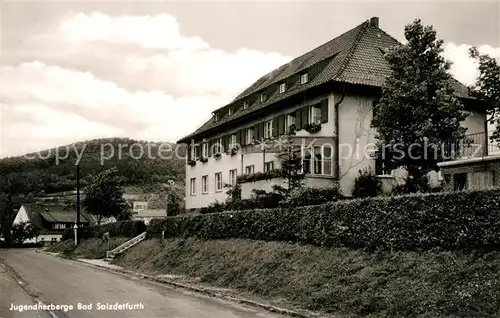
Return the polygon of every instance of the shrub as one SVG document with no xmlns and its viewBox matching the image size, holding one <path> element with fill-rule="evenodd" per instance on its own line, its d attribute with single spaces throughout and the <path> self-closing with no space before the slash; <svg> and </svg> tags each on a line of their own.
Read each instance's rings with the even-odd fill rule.
<svg viewBox="0 0 500 318">
<path fill-rule="evenodd" d="M 86 227 L 82 227 L 78 230 L 78 234 L 80 239 L 96 238 L 100 238 L 105 232 L 109 232 L 110 237 L 128 237 L 132 238 L 146 231 L 147 227 L 143 221 L 131 220 L 133 221 L 124 221 L 106 224 L 100 226 Z M 74 239 L 74 231 L 71 227 L 71 229 L 66 229 L 63 234 L 62 240 Z"/>
<path fill-rule="evenodd" d="M 438 248 L 450 249 L 493 248 L 500 248 L 500 189 L 451 193 L 416 194 L 393 197 L 381 197 L 337 202 L 314 206 L 291 208 L 261 209 L 190 216 L 178 216 L 163 220 L 154 220 L 148 230 L 148 236 L 160 236 L 163 229 L 166 237 L 197 237 L 205 239 L 222 239 L 235 238 L 271 241 L 289 241 L 328 247 L 342 247 L 376 249 L 397 249 L 406 250 Z"/>
<path fill-rule="evenodd" d="M 207 207 L 201 209 L 200 213 L 205 214 L 213 213 L 222 212 L 225 210 L 225 204 L 218 201 L 214 201 L 216 202 L 209 203 L 211 204 Z"/>
<path fill-rule="evenodd" d="M 355 178 L 353 192 L 353 196 L 357 198 L 374 197 L 379 195 L 382 191 L 382 183 L 380 179 L 376 175 L 373 171 L 367 170 L 361 171 L 360 169 L 359 175 Z"/>
<path fill-rule="evenodd" d="M 337 185 L 333 187 L 323 188 L 313 188 L 309 187 L 297 188 L 291 191 L 289 196 L 282 202 L 282 206 L 295 207 L 324 204 L 325 203 L 338 201 L 342 197 L 340 189 Z"/>
</svg>

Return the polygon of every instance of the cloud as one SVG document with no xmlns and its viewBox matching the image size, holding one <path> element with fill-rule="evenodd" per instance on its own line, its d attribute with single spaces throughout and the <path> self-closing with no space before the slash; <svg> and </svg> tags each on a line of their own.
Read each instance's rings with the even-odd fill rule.
<svg viewBox="0 0 500 318">
<path fill-rule="evenodd" d="M 23 61 L 7 63 L 1 68 L 2 90 L 2 140 L 0 157 L 15 155 L 90 138 L 119 136 L 156 141 L 174 141 L 193 131 L 210 117 L 211 111 L 228 103 L 240 92 L 263 74 L 289 61 L 292 58 L 273 52 L 269 53 L 243 48 L 233 52 L 228 52 L 213 48 L 201 38 L 182 35 L 177 21 L 170 15 L 109 17 L 98 12 L 89 15 L 79 14 L 67 18 L 54 29 L 44 30 L 26 40 L 30 51 L 26 47 L 16 48 L 6 52 L 23 52 Z M 16 56 L 7 56 L 6 61 L 16 61 Z"/>
<path fill-rule="evenodd" d="M 2 99 L 0 157 L 20 154 L 87 139 L 114 136 L 156 141 L 174 141 L 198 128 L 208 118 L 213 110 L 226 104 L 262 75 L 290 61 L 291 57 L 275 52 L 262 52 L 248 47 L 229 52 L 213 47 L 203 38 L 183 34 L 181 26 L 173 16 L 166 14 L 151 16 L 110 16 L 100 13 L 83 14 L 79 13 L 65 18 L 54 26 L 26 36 L 17 46 L 2 47 L 3 63 L 1 69 Z M 474 63 L 467 56 L 468 46 L 449 43 L 445 48 L 446 58 L 454 62 L 452 72 L 456 78 L 465 83 L 471 83 L 476 76 Z M 485 46 L 479 50 L 499 57 L 499 49 Z"/>
<path fill-rule="evenodd" d="M 449 43 L 444 46 L 444 55 L 446 59 L 453 63 L 450 70 L 451 74 L 459 81 L 466 85 L 473 85 L 479 75 L 477 62 L 469 58 L 469 50 L 472 46 L 465 44 L 461 44 Z M 483 45 L 478 47 L 478 51 L 482 54 L 487 54 L 495 58 L 500 62 L 500 47 L 496 48 L 488 45 Z"/>
</svg>

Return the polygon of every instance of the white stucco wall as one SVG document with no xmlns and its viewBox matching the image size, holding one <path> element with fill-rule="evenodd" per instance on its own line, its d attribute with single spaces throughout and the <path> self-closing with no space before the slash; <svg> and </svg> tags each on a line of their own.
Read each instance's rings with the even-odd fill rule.
<svg viewBox="0 0 500 318">
<path fill-rule="evenodd" d="M 335 117 L 334 104 L 341 96 L 332 94 L 320 97 L 310 102 L 311 104 L 328 96 L 329 104 L 329 119 L 327 123 L 322 124 L 322 129 L 317 133 L 311 134 L 304 130 L 297 131 L 295 136 L 302 137 L 308 136 L 323 137 L 339 136 L 339 163 L 340 187 L 345 195 L 351 195 L 354 181 L 360 170 L 367 169 L 375 169 L 375 161 L 370 155 L 376 148 L 375 130 L 370 127 L 373 114 L 372 102 L 377 97 L 363 96 L 345 96 L 339 107 L 339 131 L 336 135 L 334 124 Z M 194 167 L 186 166 L 186 208 L 189 209 L 205 207 L 216 200 L 222 202 L 226 200 L 226 189 L 220 192 L 215 192 L 215 172 L 222 172 L 223 182 L 229 184 L 229 170 L 236 169 L 239 176 L 244 172 L 245 166 L 255 165 L 255 172 L 263 171 L 264 159 L 262 153 L 238 154 L 234 157 L 223 153 L 221 158 L 217 160 L 211 156 L 206 164 L 198 161 Z M 466 134 L 484 132 L 485 115 L 475 112 L 469 112 L 469 117 L 461 124 L 468 129 Z M 246 125 L 239 126 L 233 130 L 226 130 L 223 134 L 233 133 L 242 128 L 252 127 L 258 122 L 269 120 L 279 114 L 291 112 L 305 105 L 296 105 L 288 108 L 284 111 L 277 112 L 253 121 L 249 121 Z M 252 189 L 257 187 L 264 190 L 269 191 L 274 183 L 265 181 L 243 186 L 245 194 Z M 209 194 L 202 194 L 202 175 L 209 175 Z M 195 196 L 190 195 L 190 178 L 196 178 L 196 185 L 197 191 Z M 266 153 L 265 161 L 271 161 L 273 157 L 275 167 L 279 167 L 279 162 L 275 159 L 276 153 Z M 388 189 L 394 182 L 387 178 L 384 182 L 384 187 Z M 210 138 L 217 138 L 223 135 L 219 134 Z"/>
<path fill-rule="evenodd" d="M 15 218 L 13 222 L 13 225 L 19 224 L 24 222 L 28 222 L 30 221 L 24 206 L 21 206 L 18 212 L 17 213 Z"/>
<path fill-rule="evenodd" d="M 370 155 L 375 149 L 375 130 L 369 127 L 373 116 L 372 101 L 376 98 L 352 96 L 345 96 L 339 107 L 339 166 L 340 186 L 344 194 L 350 196 L 354 185 L 354 181 L 360 170 L 368 168 L 375 169 L 375 162 Z"/>
<path fill-rule="evenodd" d="M 219 192 L 215 192 L 215 173 L 222 172 L 223 183 L 229 183 L 229 171 L 233 169 L 237 169 L 237 175 L 245 174 L 245 166 L 254 165 L 254 172 L 264 172 L 264 162 L 274 161 L 274 168 L 279 168 L 279 162 L 276 158 L 276 153 L 272 152 L 258 153 L 246 153 L 243 151 L 234 156 L 223 153 L 220 159 L 216 159 L 212 156 L 208 158 L 208 162 L 204 163 L 197 161 L 195 166 L 186 165 L 186 209 L 196 209 L 208 206 L 211 203 L 216 201 L 223 202 L 227 199 L 226 188 Z M 319 97 L 313 100 L 308 101 L 308 104 L 313 104 L 327 98 L 329 102 L 328 105 L 329 109 L 328 114 L 329 118 L 328 122 L 322 124 L 321 130 L 317 133 L 311 134 L 303 129 L 296 132 L 296 136 L 301 137 L 309 136 L 320 137 L 332 137 L 334 134 L 334 94 Z M 209 138 L 219 138 L 223 135 L 232 133 L 243 128 L 252 127 L 257 123 L 271 119 L 280 114 L 286 114 L 307 105 L 302 104 L 298 104 L 282 110 L 249 122 Z M 208 175 L 209 185 L 208 194 L 202 194 L 202 176 Z M 196 195 L 191 195 L 190 188 L 190 182 L 191 178 L 196 178 Z"/>
</svg>

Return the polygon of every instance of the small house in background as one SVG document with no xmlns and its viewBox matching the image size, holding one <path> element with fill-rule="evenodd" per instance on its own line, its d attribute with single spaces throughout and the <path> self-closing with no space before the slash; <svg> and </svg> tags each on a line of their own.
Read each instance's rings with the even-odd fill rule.
<svg viewBox="0 0 500 318">
<path fill-rule="evenodd" d="M 61 240 L 64 230 L 68 228 L 72 228 L 76 222 L 77 212 L 75 208 L 69 206 L 53 205 L 45 205 L 35 204 L 31 205 L 25 204 L 20 207 L 13 222 L 13 225 L 24 223 L 24 222 L 33 224 L 39 231 L 38 237 L 26 241 L 23 243 L 42 243 L 49 244 L 57 242 Z M 93 217 L 85 212 L 81 211 L 80 218 L 80 223 L 84 226 L 94 225 L 95 221 Z"/>
<path fill-rule="evenodd" d="M 138 213 L 134 212 L 133 216 L 134 220 L 142 220 L 147 225 L 151 220 L 156 219 L 163 219 L 167 217 L 165 209 L 142 209 L 137 212 Z"/>
</svg>

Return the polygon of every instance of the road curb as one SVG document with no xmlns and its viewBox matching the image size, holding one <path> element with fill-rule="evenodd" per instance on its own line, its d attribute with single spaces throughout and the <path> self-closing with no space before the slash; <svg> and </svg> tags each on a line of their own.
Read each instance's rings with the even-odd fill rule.
<svg viewBox="0 0 500 318">
<path fill-rule="evenodd" d="M 188 285 L 160 278 L 145 274 L 123 269 L 118 269 L 96 264 L 89 263 L 78 259 L 61 257 L 61 255 L 54 255 L 54 253 L 44 252 L 46 251 L 37 250 L 38 253 L 62 258 L 75 261 L 111 272 L 130 275 L 143 279 L 170 286 L 187 290 L 207 295 L 213 297 L 254 307 L 266 310 L 270 312 L 299 318 L 316 318 L 321 316 L 313 315 L 308 315 L 299 312 L 261 303 L 247 299 L 228 296 L 215 292 L 205 288 Z"/>
</svg>

